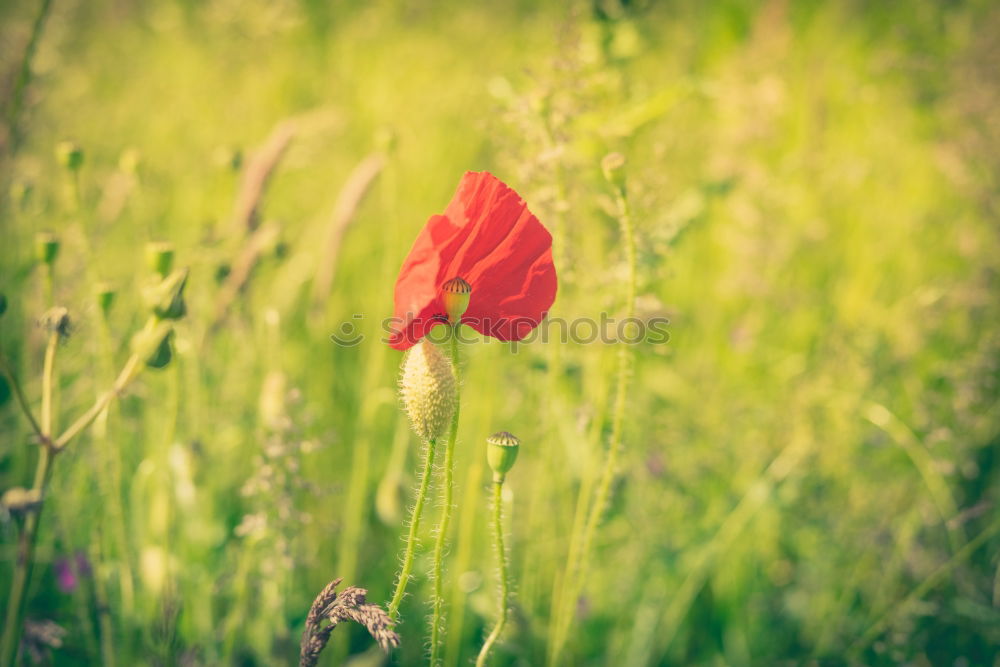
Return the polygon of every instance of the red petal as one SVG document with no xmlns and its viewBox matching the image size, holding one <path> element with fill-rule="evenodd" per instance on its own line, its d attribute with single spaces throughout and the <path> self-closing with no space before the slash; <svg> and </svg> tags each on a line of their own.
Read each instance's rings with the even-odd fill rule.
<svg viewBox="0 0 1000 667">
<path fill-rule="evenodd" d="M 452 278 L 461 277 L 472 285 L 470 305 L 462 320 L 478 332 L 504 340 L 520 340 L 541 322 L 555 298 L 557 281 L 551 253 L 551 235 L 530 211 L 517 193 L 488 172 L 467 172 L 463 178 L 456 193 L 443 216 L 433 216 L 422 230 L 401 269 L 395 292 L 395 315 L 397 319 L 390 345 L 398 349 L 409 348 L 438 323 L 433 318 L 445 312 L 440 293 L 441 284 Z"/>
</svg>

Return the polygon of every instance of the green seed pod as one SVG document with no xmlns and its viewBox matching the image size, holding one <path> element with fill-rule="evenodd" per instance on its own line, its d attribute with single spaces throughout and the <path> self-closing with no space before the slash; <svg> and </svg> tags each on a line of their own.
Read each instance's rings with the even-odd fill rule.
<svg viewBox="0 0 1000 667">
<path fill-rule="evenodd" d="M 174 256 L 175 253 L 173 244 L 169 242 L 151 242 L 146 244 L 145 251 L 146 262 L 150 270 L 157 274 L 162 278 L 167 276 L 170 272 L 173 266 Z"/>
<path fill-rule="evenodd" d="M 82 148 L 76 143 L 72 141 L 63 141 L 56 145 L 56 154 L 57 160 L 61 166 L 71 171 L 76 171 L 82 167 L 84 160 L 84 153 Z"/>
<path fill-rule="evenodd" d="M 55 261 L 59 253 L 60 247 L 60 242 L 57 236 L 49 232 L 41 232 L 35 235 L 35 254 L 37 261 L 51 266 Z"/>
<path fill-rule="evenodd" d="M 57 333 L 59 337 L 64 339 L 69 336 L 72 326 L 68 311 L 66 308 L 60 306 L 51 308 L 44 313 L 39 322 L 43 329 L 50 333 Z"/>
<path fill-rule="evenodd" d="M 186 313 L 186 306 L 183 296 L 183 292 L 188 274 L 188 268 L 183 268 L 174 271 L 158 283 L 146 289 L 144 294 L 144 298 L 147 305 L 157 317 L 170 320 L 181 319 Z"/>
<path fill-rule="evenodd" d="M 104 317 L 107 318 L 113 305 L 116 295 L 116 289 L 110 282 L 99 282 L 95 288 L 95 296 L 99 307 Z"/>
<path fill-rule="evenodd" d="M 506 475 L 513 466 L 518 456 L 520 441 L 517 437 L 506 431 L 500 431 L 487 438 L 487 461 L 493 472 L 493 482 L 503 482 Z"/>
<path fill-rule="evenodd" d="M 616 188 L 620 189 L 624 189 L 625 183 L 625 172 L 626 160 L 623 154 L 616 151 L 605 156 L 601 162 L 601 166 L 605 179 Z"/>
<path fill-rule="evenodd" d="M 447 427 L 455 410 L 457 399 L 457 394 L 453 370 L 450 362 L 435 345 L 423 339 L 407 352 L 403 362 L 400 384 L 400 395 L 414 431 L 424 440 L 437 439 Z"/>
<path fill-rule="evenodd" d="M 472 288 L 464 279 L 457 277 L 446 282 L 442 287 L 444 304 L 448 315 L 449 321 L 453 323 L 457 323 L 468 308 L 470 301 Z"/>
</svg>

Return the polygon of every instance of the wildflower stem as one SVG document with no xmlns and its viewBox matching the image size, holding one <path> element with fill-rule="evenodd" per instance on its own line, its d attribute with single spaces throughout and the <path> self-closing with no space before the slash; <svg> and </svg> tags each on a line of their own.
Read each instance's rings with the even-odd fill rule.
<svg viewBox="0 0 1000 667">
<path fill-rule="evenodd" d="M 388 614 L 390 619 L 395 621 L 398 615 L 398 610 L 405 592 L 406 587 L 411 575 L 414 553 L 418 537 L 419 526 L 431 476 L 435 455 L 436 441 L 432 439 L 425 444 L 425 460 L 420 476 L 420 484 L 416 500 L 414 505 L 404 553 L 403 562 L 396 584 L 395 592 L 388 606 Z"/>
<path fill-rule="evenodd" d="M 500 603 L 498 621 L 484 643 L 477 658 L 476 667 L 484 667 L 491 648 L 501 635 L 505 627 L 508 615 L 509 597 L 508 568 L 503 535 L 502 522 L 502 481 L 493 481 L 493 526 L 500 587 Z"/>
<path fill-rule="evenodd" d="M 42 441 L 32 490 L 40 493 L 41 501 L 38 506 L 26 516 L 18 542 L 13 580 L 10 591 L 4 629 L 0 646 L 0 667 L 10 667 L 15 663 L 19 646 L 28 584 L 34 564 L 34 553 L 44 497 L 51 474 L 51 464 L 56 451 L 51 443 L 52 423 L 52 398 L 55 358 L 59 337 L 58 331 L 52 331 L 46 347 L 43 370 L 41 421 L 39 428 Z"/>
<path fill-rule="evenodd" d="M 590 506 L 579 543 L 574 538 L 570 544 L 578 544 L 578 551 L 571 553 L 570 566 L 567 571 L 568 589 L 569 595 L 563 599 L 563 608 L 557 616 L 552 648 L 549 664 L 559 665 L 574 610 L 580 595 L 589 565 L 589 557 L 593 541 L 607 506 L 622 446 L 622 434 L 629 382 L 632 372 L 633 355 L 628 347 L 619 340 L 617 365 L 616 396 L 612 420 L 612 429 L 608 449 L 594 498 Z M 628 273 L 626 288 L 626 321 L 634 319 L 637 282 L 636 254 L 631 213 L 624 186 L 616 185 L 615 191 L 618 219 L 625 251 Z"/>
<path fill-rule="evenodd" d="M 461 387 L 460 382 L 458 339 L 460 323 L 455 323 L 452 328 L 450 340 L 451 359 L 456 382 L 456 401 L 446 445 L 444 465 L 444 482 L 442 488 L 442 515 L 439 523 L 435 546 L 433 562 L 433 606 L 430 645 L 430 665 L 434 667 L 438 660 L 440 638 L 444 629 L 443 590 L 442 576 L 444 555 L 453 502 L 454 473 L 454 451 L 458 430 Z"/>
<path fill-rule="evenodd" d="M 0 372 L 2 372 L 18 403 L 31 425 L 32 429 L 39 438 L 44 440 L 44 434 L 39 423 L 32 412 L 21 387 L 14 375 L 9 363 L 6 358 L 0 355 Z"/>
</svg>

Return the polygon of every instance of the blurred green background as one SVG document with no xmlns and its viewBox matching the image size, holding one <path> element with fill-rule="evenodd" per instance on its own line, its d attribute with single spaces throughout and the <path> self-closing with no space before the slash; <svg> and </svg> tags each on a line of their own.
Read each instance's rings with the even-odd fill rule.
<svg viewBox="0 0 1000 667">
<path fill-rule="evenodd" d="M 3 97 L 0 288 L 10 305 L 0 324 L 0 345 L 37 407 L 44 335 L 35 324 L 48 305 L 31 244 L 40 230 L 60 235 L 54 301 L 69 308 L 74 332 L 58 351 L 58 423 L 65 425 L 109 385 L 145 315 L 138 288 L 151 278 L 142 253 L 147 241 L 170 240 L 191 272 L 170 366 L 146 372 L 112 410 L 105 429 L 91 430 L 59 458 L 42 525 L 27 615 L 66 629 L 54 664 L 100 664 L 109 648 L 122 665 L 294 664 L 306 611 L 316 593 L 334 576 L 369 590 L 369 601 L 383 604 L 391 593 L 420 448 L 398 407 L 395 386 L 401 355 L 380 342 L 398 266 L 427 217 L 444 209 L 463 171 L 489 169 L 516 189 L 553 234 L 561 290 L 550 314 L 567 319 L 623 313 L 625 259 L 600 159 L 612 149 L 626 154 L 639 253 L 639 311 L 671 319 L 669 345 L 637 345 L 620 470 L 568 634 L 564 665 L 995 664 L 1000 638 L 1000 410 L 997 403 L 1000 362 L 1000 12 L 989 2 L 500 2 L 496 3 L 54 0 L 39 24 L 40 0 L 0 4 L 0 93 Z M 523 452 L 507 483 L 506 513 L 515 592 L 513 618 L 493 664 L 544 665 L 578 503 L 589 498 L 606 450 L 614 392 L 615 346 L 482 343 L 467 346 L 455 513 L 448 564 L 446 664 L 469 664 L 494 618 L 496 582 L 489 536 L 485 436 L 502 428 L 520 436 Z M 432 502 L 392 664 L 419 664 L 425 654 L 430 532 L 440 508 Z M 30 483 L 38 450 L 6 384 L 0 384 L 0 490 Z M 322 664 L 378 665 L 385 660 L 360 626 L 338 627 Z M 17 523 L 0 519 L 0 596 L 9 588 Z M 86 158 L 76 177 L 58 165 L 54 147 L 67 138 L 80 143 Z M 117 300 L 106 322 L 93 295 L 101 280 L 116 286 Z M 337 346 L 329 339 L 348 321 L 366 336 L 357 347 Z M 259 199 L 244 184 L 268 171 Z M 34 25 L 42 26 L 25 70 Z"/>
</svg>

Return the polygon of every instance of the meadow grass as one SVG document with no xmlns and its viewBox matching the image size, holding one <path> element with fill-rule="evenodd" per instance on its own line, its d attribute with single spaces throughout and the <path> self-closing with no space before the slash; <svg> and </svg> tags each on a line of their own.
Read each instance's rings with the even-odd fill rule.
<svg viewBox="0 0 1000 667">
<path fill-rule="evenodd" d="M 636 312 L 670 318 L 668 345 L 635 345 L 614 473 L 602 481 L 615 422 L 619 348 L 597 342 L 505 344 L 485 339 L 462 348 L 462 420 L 454 453 L 454 500 L 441 591 L 448 622 L 439 653 L 446 665 L 470 664 L 496 620 L 498 602 L 485 437 L 503 429 L 523 442 L 502 498 L 512 609 L 490 663 L 599 665 L 840 663 L 989 664 L 1000 641 L 998 566 L 998 182 L 1000 145 L 997 12 L 988 2 L 865 6 L 860 3 L 502 3 L 494 7 L 393 2 L 337 7 L 303 2 L 54 2 L 37 45 L 16 131 L 3 134 L 0 287 L 9 304 L 0 322 L 0 346 L 38 414 L 47 334 L 34 324 L 48 307 L 46 279 L 32 256 L 35 234 L 51 230 L 63 241 L 52 277 L 52 300 L 72 313 L 73 334 L 59 346 L 53 418 L 62 426 L 91 405 L 129 356 L 129 337 L 145 320 L 139 287 L 150 279 L 142 254 L 147 241 L 172 241 L 178 266 L 189 266 L 186 317 L 175 324 L 173 362 L 146 373 L 59 457 L 42 521 L 27 617 L 65 628 L 55 664 L 92 664 L 112 652 L 120 664 L 294 664 L 312 600 L 336 577 L 383 606 L 391 597 L 422 447 L 401 416 L 395 388 L 401 356 L 382 342 L 398 268 L 427 217 L 442 211 L 463 171 L 489 169 L 517 190 L 553 234 L 560 289 L 550 316 L 568 321 L 627 312 L 629 272 L 614 190 L 600 173 L 603 156 L 622 152 L 636 251 Z M 427 657 L 437 501 L 428 502 L 390 664 L 418 664 Z M 38 450 L 7 382 L 0 384 L 0 490 L 30 484 Z M 5 109 L 40 5 L 22 0 L 0 7 L 0 60 Z M 239 201 L 243 176 L 275 130 L 290 133 L 248 225 Z M 371 665 L 382 655 L 363 626 L 343 624 L 322 657 Z M 66 138 L 78 142 L 86 157 L 78 174 L 60 168 L 54 150 Z M 17 522 L 0 520 L 0 568 L 14 568 Z M 566 565 L 593 523 L 579 583 Z M 366 338 L 353 347 L 330 341 L 346 321 Z M 94 295 L 103 280 L 118 290 L 106 318 Z M 78 563 L 73 590 L 61 589 L 55 572 L 67 562 Z M 333 264 L 328 290 L 314 283 Z"/>
</svg>

